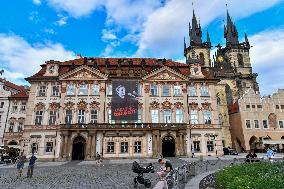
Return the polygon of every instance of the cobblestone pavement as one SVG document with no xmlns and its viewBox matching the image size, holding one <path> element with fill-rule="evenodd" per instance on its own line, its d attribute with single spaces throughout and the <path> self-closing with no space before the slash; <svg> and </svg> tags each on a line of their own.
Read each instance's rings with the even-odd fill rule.
<svg viewBox="0 0 284 189">
<path fill-rule="evenodd" d="M 137 174 L 133 173 L 131 169 L 133 160 L 109 160 L 104 162 L 104 167 L 97 167 L 94 161 L 86 161 L 80 162 L 76 161 L 68 162 L 49 162 L 51 163 L 38 162 L 35 168 L 33 178 L 16 178 L 16 170 L 15 166 L 4 167 L 0 168 L 0 188 L 3 189 L 52 189 L 80 189 L 90 188 L 97 189 L 129 189 L 133 188 L 133 179 Z M 148 162 L 154 162 L 155 172 L 158 171 L 159 166 L 156 159 L 138 160 L 138 163 L 145 167 Z M 149 173 L 144 175 L 145 178 L 149 178 L 152 182 L 152 186 L 153 188 L 158 181 L 156 173 Z M 171 159 L 174 167 L 180 166 L 185 161 L 176 158 Z M 27 170 L 27 166 L 25 166 L 23 173 L 26 174 Z M 141 185 L 140 188 L 144 188 Z"/>
</svg>

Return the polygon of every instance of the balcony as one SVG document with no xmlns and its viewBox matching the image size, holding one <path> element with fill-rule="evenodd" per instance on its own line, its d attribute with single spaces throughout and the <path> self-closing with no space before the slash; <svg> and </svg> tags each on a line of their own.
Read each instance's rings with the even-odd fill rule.
<svg viewBox="0 0 284 189">
<path fill-rule="evenodd" d="M 23 133 L 23 131 L 19 132 L 5 132 L 4 135 L 5 140 L 6 139 L 10 139 L 21 138 Z"/>
<path fill-rule="evenodd" d="M 115 129 L 126 130 L 153 130 L 157 129 L 168 130 L 168 129 L 175 130 L 186 129 L 188 125 L 189 124 L 181 123 L 118 123 L 114 124 L 102 123 L 98 123 L 94 124 L 64 124 L 60 125 L 61 130 L 73 129 L 76 130 L 80 129 L 81 130 L 87 130 L 91 129 L 100 130 L 111 130 Z"/>
</svg>

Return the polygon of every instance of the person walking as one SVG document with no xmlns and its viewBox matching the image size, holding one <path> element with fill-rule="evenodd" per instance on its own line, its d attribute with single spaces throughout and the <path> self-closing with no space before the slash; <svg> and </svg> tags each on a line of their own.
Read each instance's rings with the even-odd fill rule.
<svg viewBox="0 0 284 189">
<path fill-rule="evenodd" d="M 34 152 L 32 152 L 32 155 L 29 160 L 29 164 L 27 174 L 27 178 L 31 178 L 33 175 L 34 166 L 37 159 L 34 154 Z"/>
<path fill-rule="evenodd" d="M 19 157 L 18 155 L 17 162 L 17 167 L 18 173 L 17 177 L 21 177 L 22 175 L 22 171 L 24 167 L 24 164 L 26 160 L 26 156 L 23 155 L 23 153 L 22 151 Z"/>
</svg>

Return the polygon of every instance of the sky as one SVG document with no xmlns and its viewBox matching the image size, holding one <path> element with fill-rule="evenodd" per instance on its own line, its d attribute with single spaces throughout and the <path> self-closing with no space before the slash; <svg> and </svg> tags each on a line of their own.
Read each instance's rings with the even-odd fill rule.
<svg viewBox="0 0 284 189">
<path fill-rule="evenodd" d="M 252 46 L 250 54 L 253 71 L 258 73 L 258 81 L 262 95 L 267 95 L 276 92 L 278 88 L 284 88 L 284 31 L 284 0 L 160 0 L 2 0 L 0 8 L 0 70 L 4 69 L 4 77 L 8 80 L 21 85 L 28 83 L 23 78 L 33 75 L 40 69 L 40 65 L 49 60 L 58 60 L 62 61 L 76 58 L 76 55 L 99 57 L 149 57 L 173 59 L 184 63 L 183 50 L 183 39 L 185 35 L 187 43 L 189 42 L 188 23 L 192 18 L 192 12 L 194 8 L 197 18 L 201 24 L 204 34 L 208 31 L 213 45 L 224 44 L 224 23 L 227 9 L 237 26 L 240 41 L 244 40 L 245 32 Z M 205 40 L 206 35 L 202 36 Z"/>
</svg>

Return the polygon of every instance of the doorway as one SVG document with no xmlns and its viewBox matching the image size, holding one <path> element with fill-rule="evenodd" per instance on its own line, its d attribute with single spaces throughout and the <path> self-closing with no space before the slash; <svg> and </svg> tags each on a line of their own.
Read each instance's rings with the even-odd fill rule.
<svg viewBox="0 0 284 189">
<path fill-rule="evenodd" d="M 84 138 L 81 136 L 76 137 L 73 141 L 72 156 L 72 160 L 84 160 L 85 156 L 85 146 L 86 142 Z"/>
<path fill-rule="evenodd" d="M 175 157 L 175 141 L 173 137 L 168 135 L 164 137 L 162 141 L 162 153 L 163 157 Z"/>
</svg>

